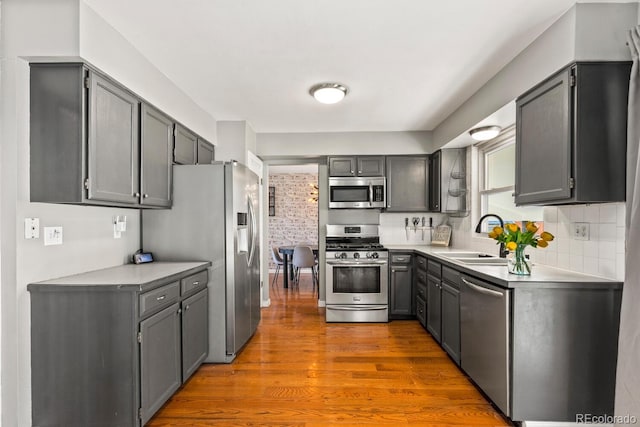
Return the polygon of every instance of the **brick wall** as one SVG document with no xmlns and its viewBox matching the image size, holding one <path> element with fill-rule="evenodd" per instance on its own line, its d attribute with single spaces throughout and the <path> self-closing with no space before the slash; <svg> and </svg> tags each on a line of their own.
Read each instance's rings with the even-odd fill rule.
<svg viewBox="0 0 640 427">
<path fill-rule="evenodd" d="M 310 184 L 317 185 L 318 179 L 317 174 L 307 173 L 283 173 L 281 174 L 270 174 L 268 186 L 275 186 L 275 216 L 269 216 L 269 228 L 268 232 L 269 250 L 274 246 L 281 246 L 294 245 L 302 243 L 318 244 L 318 203 L 314 201 L 309 201 L 313 188 Z M 270 262 L 269 269 L 275 268 L 275 264 Z"/>
</svg>

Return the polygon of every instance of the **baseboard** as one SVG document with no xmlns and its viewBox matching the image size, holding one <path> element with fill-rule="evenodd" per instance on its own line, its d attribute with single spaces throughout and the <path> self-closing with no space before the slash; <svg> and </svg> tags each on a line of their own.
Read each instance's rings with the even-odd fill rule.
<svg viewBox="0 0 640 427">
<path fill-rule="evenodd" d="M 262 300 L 261 303 L 261 308 L 263 308 L 270 307 L 271 303 L 270 298 L 267 300 Z"/>
<path fill-rule="evenodd" d="M 326 307 L 326 301 L 324 300 L 318 300 L 318 307 Z"/>
<path fill-rule="evenodd" d="M 566 427 L 583 426 L 587 425 L 590 427 L 614 427 L 614 424 L 607 424 L 585 423 L 559 422 L 552 422 L 530 421 L 523 421 L 521 425 L 523 427 Z"/>
</svg>

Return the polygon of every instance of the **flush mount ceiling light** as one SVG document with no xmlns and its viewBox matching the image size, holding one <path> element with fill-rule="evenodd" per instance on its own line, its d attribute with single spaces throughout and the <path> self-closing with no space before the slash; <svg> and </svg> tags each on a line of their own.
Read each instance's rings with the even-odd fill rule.
<svg viewBox="0 0 640 427">
<path fill-rule="evenodd" d="M 470 130 L 469 133 L 474 140 L 479 141 L 484 141 L 489 140 L 495 138 L 499 134 L 502 129 L 500 126 L 494 126 L 488 126 L 478 127 Z"/>
<path fill-rule="evenodd" d="M 325 104 L 334 104 L 340 102 L 346 95 L 348 91 L 347 87 L 339 83 L 321 83 L 314 86 L 310 88 L 309 93 L 319 102 Z"/>
</svg>

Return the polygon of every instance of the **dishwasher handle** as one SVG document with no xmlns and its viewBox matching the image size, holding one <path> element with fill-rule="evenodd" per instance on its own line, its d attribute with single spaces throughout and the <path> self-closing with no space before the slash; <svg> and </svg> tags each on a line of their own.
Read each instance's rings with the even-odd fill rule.
<svg viewBox="0 0 640 427">
<path fill-rule="evenodd" d="M 484 294 L 487 295 L 499 298 L 504 298 L 505 294 L 502 292 L 496 291 L 473 283 L 469 281 L 464 278 L 461 278 L 462 281 L 473 290 Z"/>
</svg>

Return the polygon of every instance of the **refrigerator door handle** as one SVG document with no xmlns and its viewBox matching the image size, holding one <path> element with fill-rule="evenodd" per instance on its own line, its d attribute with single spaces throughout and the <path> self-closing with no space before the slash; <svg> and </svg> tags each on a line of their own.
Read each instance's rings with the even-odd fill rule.
<svg viewBox="0 0 640 427">
<path fill-rule="evenodd" d="M 249 255 L 247 259 L 248 265 L 251 265 L 252 263 L 255 252 L 256 227 L 257 226 L 254 209 L 253 208 L 253 201 L 252 197 L 248 194 L 248 210 L 250 218 L 251 224 L 251 229 L 250 244 Z"/>
</svg>

